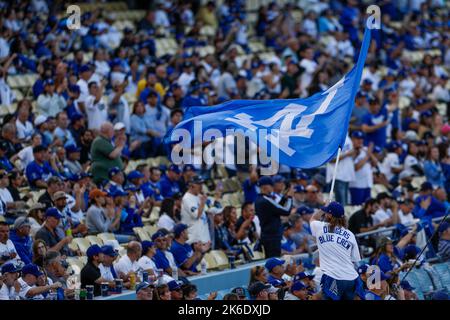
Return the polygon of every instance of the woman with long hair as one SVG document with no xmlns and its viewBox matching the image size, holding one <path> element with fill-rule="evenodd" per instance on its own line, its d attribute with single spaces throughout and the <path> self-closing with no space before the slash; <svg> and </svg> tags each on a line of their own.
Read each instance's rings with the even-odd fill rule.
<svg viewBox="0 0 450 320">
<path fill-rule="evenodd" d="M 33 263 L 42 268 L 46 254 L 48 250 L 48 247 L 44 240 L 39 239 L 34 241 L 32 249 L 33 253 Z"/>
<path fill-rule="evenodd" d="M 407 269 L 411 265 L 408 263 L 404 263 L 397 256 L 401 248 L 403 248 L 410 240 L 414 234 L 414 232 L 412 232 L 401 239 L 397 245 L 398 246 L 394 246 L 393 242 L 390 238 L 386 237 L 381 239 L 377 248 L 371 260 L 373 265 L 377 265 L 383 272 L 390 276 L 394 276 L 403 270 Z"/>
<path fill-rule="evenodd" d="M 171 232 L 172 232 L 175 225 L 179 223 L 179 219 L 176 217 L 175 210 L 175 200 L 172 198 L 166 198 L 162 201 L 161 206 L 160 213 L 160 217 L 157 224 L 158 228 L 164 228 Z"/>
<path fill-rule="evenodd" d="M 169 288 L 167 284 L 163 284 L 156 287 L 154 292 L 153 299 L 156 300 L 165 300 L 163 301 L 171 300 L 171 294 Z"/>
<path fill-rule="evenodd" d="M 256 266 L 252 268 L 251 267 L 250 274 L 249 286 L 254 283 L 259 281 L 263 283 L 267 283 L 267 272 L 264 266 Z"/>
</svg>

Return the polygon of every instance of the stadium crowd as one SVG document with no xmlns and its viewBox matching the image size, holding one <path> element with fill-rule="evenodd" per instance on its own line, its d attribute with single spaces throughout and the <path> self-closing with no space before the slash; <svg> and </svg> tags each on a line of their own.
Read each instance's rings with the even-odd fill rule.
<svg viewBox="0 0 450 320">
<path fill-rule="evenodd" d="M 267 259 L 264 266 L 253 267 L 248 288 L 235 288 L 223 298 L 228 300 L 251 299 L 320 300 L 320 258 L 314 252 L 317 248 L 309 223 L 312 215 L 326 205 L 335 160 L 320 168 L 301 170 L 281 166 L 277 176 L 261 176 L 259 166 L 230 164 L 225 166 L 175 165 L 166 160 L 171 148 L 162 142 L 166 133 L 180 123 L 187 107 L 213 105 L 232 99 L 285 99 L 306 97 L 329 88 L 350 69 L 358 55 L 365 23 L 367 1 L 308 0 L 273 2 L 247 10 L 246 1 L 157 1 L 138 19 L 118 28 L 117 14 L 101 6 L 82 12 L 80 29 L 70 30 L 62 13 L 65 9 L 44 0 L 0 1 L 0 101 L 1 107 L 0 172 L 0 299 L 80 299 L 80 289 L 93 288 L 93 296 L 102 296 L 103 286 L 114 292 L 121 280 L 124 288 L 135 290 L 138 300 L 197 300 L 197 289 L 188 278 L 204 272 L 206 255 L 214 250 L 224 253 L 231 264 L 252 261 L 259 254 Z M 364 283 L 376 265 L 381 269 L 381 288 L 362 288 L 357 295 L 362 300 L 418 299 L 413 287 L 398 275 L 415 265 L 426 265 L 431 258 L 448 264 L 450 256 L 450 224 L 438 220 L 448 214 L 450 185 L 450 125 L 448 121 L 450 102 L 450 17 L 448 3 L 439 0 L 391 1 L 380 1 L 382 13 L 381 30 L 375 30 L 352 115 L 349 132 L 338 163 L 334 198 L 344 207 L 349 230 L 357 236 L 364 262 L 356 269 Z M 11 80 L 36 73 L 36 81 L 24 92 L 16 89 Z M 175 51 L 166 51 L 160 44 L 167 39 L 175 40 Z M 433 292 L 433 299 L 448 299 L 447 291 Z M 312 256 L 308 262 L 289 258 L 301 254 Z M 239 181 L 237 188 L 227 188 L 225 181 Z M 238 201 L 224 201 L 228 194 L 238 194 Z M 84 262 L 78 270 L 71 264 L 75 260 Z M 91 239 L 88 248 L 82 248 L 82 239 Z M 150 222 L 152 233 L 144 235 L 146 228 Z M 212 292 L 207 299 L 216 299 L 218 293 Z"/>
</svg>

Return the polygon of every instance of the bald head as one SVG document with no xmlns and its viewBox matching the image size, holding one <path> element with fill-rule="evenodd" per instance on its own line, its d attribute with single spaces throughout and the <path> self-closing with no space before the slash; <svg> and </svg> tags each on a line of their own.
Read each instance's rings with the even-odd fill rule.
<svg viewBox="0 0 450 320">
<path fill-rule="evenodd" d="M 114 135 L 114 133 L 113 126 L 111 122 L 105 122 L 101 125 L 100 130 L 100 135 L 111 140 Z"/>
</svg>

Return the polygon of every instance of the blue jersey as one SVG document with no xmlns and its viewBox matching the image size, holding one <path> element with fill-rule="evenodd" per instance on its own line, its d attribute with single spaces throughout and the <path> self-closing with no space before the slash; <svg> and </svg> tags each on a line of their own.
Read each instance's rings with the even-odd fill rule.
<svg viewBox="0 0 450 320">
<path fill-rule="evenodd" d="M 368 145 L 371 141 L 377 146 L 381 148 L 385 147 L 387 136 L 387 131 L 386 126 L 381 128 L 380 128 L 371 133 L 367 133 L 365 139 L 365 144 Z M 371 113 L 366 114 L 363 119 L 363 123 L 369 126 L 373 126 L 378 124 L 388 119 L 387 111 L 385 108 L 381 108 L 380 112 L 378 114 L 374 115 Z"/>
<path fill-rule="evenodd" d="M 31 186 L 34 187 L 36 186 L 35 183 L 38 180 L 42 180 L 46 181 L 52 176 L 59 176 L 53 169 L 49 163 L 47 161 L 40 165 L 35 161 L 32 161 L 26 168 L 26 176 Z"/>
<path fill-rule="evenodd" d="M 295 242 L 291 239 L 287 239 L 284 237 L 283 237 L 281 245 L 281 249 L 287 252 L 294 252 L 296 250 L 296 246 Z"/>
<path fill-rule="evenodd" d="M 0 168 L 1 168 L 9 172 L 10 170 L 11 172 L 14 168 L 14 167 L 8 158 L 4 156 L 0 158 Z"/>
<path fill-rule="evenodd" d="M 251 179 L 246 179 L 243 183 L 242 188 L 243 186 L 244 196 L 245 202 L 249 202 L 254 203 L 259 193 L 259 191 L 256 183 L 253 183 L 249 180 Z"/>
<path fill-rule="evenodd" d="M 145 198 L 150 197 L 151 197 L 156 201 L 162 201 L 164 198 L 161 194 L 159 182 L 154 183 L 150 181 L 147 182 L 141 185 L 141 191 L 142 191 Z"/>
<path fill-rule="evenodd" d="M 179 243 L 178 241 L 174 240 L 172 243 L 171 249 L 170 250 L 174 257 L 177 266 L 181 268 L 181 267 L 189 258 L 193 256 L 193 251 L 190 245 L 186 243 L 184 244 Z M 194 262 L 189 269 L 190 270 L 194 272 L 198 272 L 196 267 L 198 263 Z"/>
<path fill-rule="evenodd" d="M 158 269 L 165 269 L 170 268 L 170 264 L 167 258 L 164 253 L 161 250 L 157 249 L 155 254 L 153 258 L 153 260 L 155 264 Z"/>
<path fill-rule="evenodd" d="M 167 176 L 165 176 L 161 178 L 160 184 L 161 190 L 161 194 L 164 198 L 171 197 L 175 194 L 181 192 L 181 189 L 179 184 L 178 181 L 174 181 L 170 180 Z"/>
</svg>

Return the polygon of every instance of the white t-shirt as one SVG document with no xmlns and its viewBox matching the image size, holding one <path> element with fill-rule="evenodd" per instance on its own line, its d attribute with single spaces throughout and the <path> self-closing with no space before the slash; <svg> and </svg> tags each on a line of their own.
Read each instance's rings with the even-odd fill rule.
<svg viewBox="0 0 450 320">
<path fill-rule="evenodd" d="M 16 300 L 17 298 L 17 297 L 14 286 L 8 288 L 4 282 L 2 286 L 0 289 L 0 300 Z"/>
<path fill-rule="evenodd" d="M 412 167 L 419 164 L 419 162 L 416 157 L 415 157 L 411 155 L 407 155 L 404 161 L 404 169 L 403 171 L 408 173 L 412 175 L 416 175 L 418 174 Z"/>
<path fill-rule="evenodd" d="M 19 278 L 18 281 L 20 285 L 20 289 L 19 294 L 20 299 L 27 300 L 31 300 L 29 299 L 36 300 L 43 300 L 44 298 L 44 296 L 42 294 L 36 295 L 32 297 L 27 297 L 27 294 L 29 290 L 36 287 L 35 285 L 31 286 L 30 286 L 21 278 Z"/>
<path fill-rule="evenodd" d="M 101 125 L 108 120 L 107 105 L 103 98 L 103 97 L 95 104 L 96 97 L 90 95 L 86 100 L 86 109 L 88 124 L 88 129 L 94 129 L 99 130 Z"/>
<path fill-rule="evenodd" d="M 373 185 L 373 175 L 372 166 L 368 160 L 359 170 L 355 171 L 355 179 L 349 183 L 349 188 L 371 188 Z M 365 158 L 367 154 L 367 148 L 365 147 L 361 149 L 361 150 L 358 156 L 354 160 L 354 165 L 358 164 L 361 160 Z"/>
<path fill-rule="evenodd" d="M 17 119 L 15 125 L 16 123 L 17 134 L 17 138 L 20 139 L 30 140 L 32 135 L 34 131 L 34 128 L 32 124 L 28 121 L 24 122 L 26 123 L 24 124 L 19 120 Z"/>
<path fill-rule="evenodd" d="M 378 209 L 372 217 L 373 220 L 373 224 L 378 224 L 392 217 L 392 211 L 389 209 L 385 210 L 381 208 L 379 209 Z"/>
<path fill-rule="evenodd" d="M 164 228 L 171 232 L 172 232 L 174 227 L 176 224 L 174 220 L 169 216 L 165 213 L 159 218 L 157 225 L 159 229 Z"/>
<path fill-rule="evenodd" d="M 173 254 L 169 251 L 167 251 L 167 250 L 163 252 L 165 256 L 169 262 L 169 264 L 172 270 L 175 268 L 177 268 L 177 265 L 174 258 Z"/>
<path fill-rule="evenodd" d="M 0 198 L 5 204 L 14 202 L 14 200 L 10 192 L 7 188 L 0 188 Z"/>
<path fill-rule="evenodd" d="M 386 177 L 389 181 L 393 178 L 394 174 L 392 171 L 392 168 L 397 168 L 401 167 L 398 155 L 395 153 L 390 152 L 386 156 L 386 157 L 383 162 L 381 168 L 382 172 Z"/>
<path fill-rule="evenodd" d="M 137 261 L 131 262 L 130 257 L 129 259 L 128 255 L 124 255 L 114 264 L 114 268 L 118 276 L 121 272 L 122 273 L 126 275 L 130 272 L 136 272 L 139 270 L 139 266 Z"/>
<path fill-rule="evenodd" d="M 355 172 L 354 165 L 352 157 L 348 156 L 343 159 L 340 159 L 338 165 L 336 179 L 341 181 L 348 182 L 355 180 Z M 327 163 L 326 176 L 326 182 L 329 183 L 331 182 L 335 165 L 335 163 Z M 343 147 L 341 151 L 341 155 L 350 151 L 353 149 L 353 145 L 351 139 L 347 136 Z"/>
<path fill-rule="evenodd" d="M 320 261 L 320 268 L 322 269 L 323 273 L 337 280 L 353 280 L 357 278 L 358 274 L 353 263 L 358 263 L 361 259 L 357 242 L 353 233 L 347 229 L 343 228 L 336 228 L 333 233 L 329 232 L 327 223 L 319 221 L 313 220 L 310 224 L 312 235 L 316 238 L 319 251 Z"/>
<path fill-rule="evenodd" d="M 321 284 L 321 280 L 323 273 L 323 272 L 320 267 L 316 266 L 312 272 L 311 274 L 315 276 L 313 279 L 314 282 L 316 286 L 316 288 L 320 288 L 321 287 L 320 282 Z"/>
<path fill-rule="evenodd" d="M 398 213 L 400 221 L 400 223 L 405 225 L 406 224 L 413 223 L 414 221 L 414 217 L 411 211 L 408 215 L 406 215 L 401 211 L 403 210 L 399 210 Z"/>
<path fill-rule="evenodd" d="M 83 79 L 79 79 L 77 82 L 78 87 L 79 85 L 80 91 L 80 95 L 78 99 L 77 100 L 78 102 L 82 102 L 82 103 L 86 102 L 86 101 L 89 96 L 88 82 Z"/>
<path fill-rule="evenodd" d="M 188 230 L 189 238 L 188 243 L 200 241 L 204 243 L 210 241 L 210 236 L 208 224 L 208 218 L 204 209 L 200 218 L 198 218 L 198 210 L 200 202 L 199 196 L 194 195 L 188 191 L 182 198 L 181 213 L 181 222 L 189 226 Z"/>
<path fill-rule="evenodd" d="M 144 255 L 138 261 L 138 265 L 140 269 L 145 271 L 150 269 L 154 271 L 157 269 L 157 268 L 154 262 L 149 257 Z"/>
<path fill-rule="evenodd" d="M 111 271 L 110 267 L 105 266 L 102 264 L 100 264 L 99 267 L 101 273 L 101 277 L 109 281 L 114 281 L 114 277 Z"/>
<path fill-rule="evenodd" d="M 21 169 L 25 169 L 28 165 L 30 163 L 33 161 L 34 161 L 33 148 L 32 146 L 28 146 L 19 151 L 18 156 L 20 160 Z"/>
<path fill-rule="evenodd" d="M 0 257 L 6 256 L 10 256 L 10 253 L 15 253 L 17 258 L 8 260 L 9 261 L 14 261 L 20 258 L 17 253 L 17 252 L 13 243 L 9 238 L 5 243 L 0 242 Z"/>
</svg>

